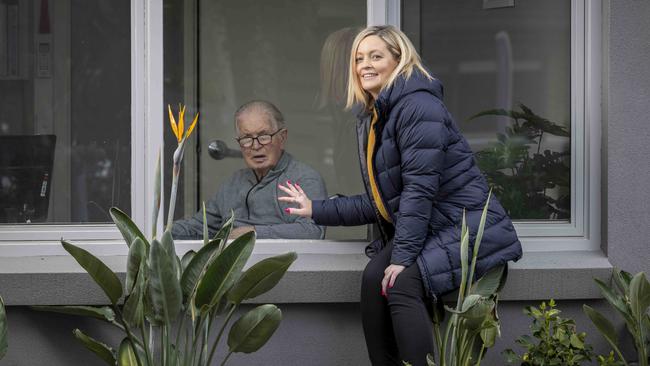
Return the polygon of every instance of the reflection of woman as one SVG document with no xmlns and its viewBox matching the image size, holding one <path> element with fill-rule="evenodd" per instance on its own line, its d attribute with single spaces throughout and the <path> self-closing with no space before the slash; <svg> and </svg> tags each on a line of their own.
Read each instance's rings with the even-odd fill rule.
<svg viewBox="0 0 650 366">
<path fill-rule="evenodd" d="M 356 144 L 354 140 L 354 114 L 345 109 L 350 53 L 352 42 L 361 29 L 357 27 L 346 27 L 338 30 L 328 35 L 321 50 L 320 67 L 320 74 L 321 88 L 318 100 L 319 109 L 325 110 L 331 118 L 333 134 L 333 161 L 337 186 L 328 187 L 331 192 L 346 194 L 357 193 L 361 187 L 361 181 L 358 170 L 354 164 L 350 164 L 350 156 L 356 153 Z"/>
<path fill-rule="evenodd" d="M 434 351 L 428 311 L 428 301 L 458 288 L 460 280 L 459 239 L 461 220 L 465 209 L 469 227 L 476 230 L 489 190 L 486 181 L 477 167 L 471 149 L 442 103 L 442 87 L 439 81 L 430 76 L 410 42 L 402 32 L 390 26 L 368 27 L 358 35 L 353 43 L 348 88 L 347 107 L 359 102 L 365 107 L 358 124 L 359 153 L 367 194 L 328 200 L 309 201 L 299 186 L 289 184 L 281 188 L 289 195 L 280 199 L 297 204 L 298 208 L 288 210 L 292 214 L 310 216 L 320 225 L 358 225 L 376 222 L 380 224 L 382 239 L 372 243 L 366 250 L 372 258 L 364 271 L 361 292 L 362 322 L 372 365 L 401 365 L 401 361 L 407 361 L 414 365 L 425 365 L 426 354 Z M 510 220 L 497 200 L 492 198 L 476 268 L 479 276 L 492 267 L 521 257 L 521 247 Z"/>
</svg>

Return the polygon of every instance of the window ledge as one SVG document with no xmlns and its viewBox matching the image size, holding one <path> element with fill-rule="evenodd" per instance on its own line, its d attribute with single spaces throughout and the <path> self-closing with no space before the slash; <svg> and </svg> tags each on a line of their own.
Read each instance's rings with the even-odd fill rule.
<svg viewBox="0 0 650 366">
<path fill-rule="evenodd" d="M 264 258 L 291 250 L 298 252 L 298 259 L 291 267 L 283 279 L 272 291 L 255 299 L 258 303 L 324 303 L 359 302 L 360 275 L 368 260 L 362 251 L 366 243 L 360 242 L 305 241 L 296 242 L 279 240 L 259 240 L 249 264 L 254 263 Z M 598 278 L 608 282 L 613 267 L 601 251 L 564 251 L 559 252 L 528 252 L 518 263 L 511 263 L 506 286 L 502 292 L 501 300 L 580 299 L 601 298 L 600 294 L 592 279 Z M 53 255 L 31 256 L 0 256 L 0 293 L 8 305 L 38 305 L 105 304 L 107 300 L 105 296 L 73 258 L 65 253 L 57 253 Z M 90 250 L 96 254 L 123 280 L 126 260 L 125 252 L 107 255 Z M 179 242 L 176 249 L 180 252 L 201 246 L 198 242 Z"/>
</svg>

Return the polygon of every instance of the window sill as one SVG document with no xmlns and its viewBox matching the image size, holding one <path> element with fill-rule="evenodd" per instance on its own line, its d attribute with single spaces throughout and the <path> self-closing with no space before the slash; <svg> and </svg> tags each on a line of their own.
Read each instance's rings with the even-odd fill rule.
<svg viewBox="0 0 650 366">
<path fill-rule="evenodd" d="M 292 250 L 298 252 L 298 259 L 289 270 L 282 281 L 270 292 L 253 300 L 260 303 L 334 303 L 359 302 L 360 274 L 368 260 L 363 253 L 365 242 L 259 240 L 248 264 L 254 263 L 266 257 Z M 0 258 L 0 293 L 8 305 L 42 305 L 103 304 L 107 302 L 106 297 L 74 259 L 61 250 L 60 245 L 50 248 L 51 255 L 19 256 L 6 251 Z M 601 251 L 563 251 L 559 252 L 527 252 L 519 262 L 510 265 L 507 285 L 502 292 L 501 300 L 582 299 L 602 298 L 592 278 L 609 281 L 612 266 Z M 125 247 L 109 246 L 105 244 L 87 243 L 83 247 L 97 255 L 123 279 L 126 259 Z M 179 242 L 177 248 L 179 253 L 202 245 L 197 242 Z"/>
</svg>

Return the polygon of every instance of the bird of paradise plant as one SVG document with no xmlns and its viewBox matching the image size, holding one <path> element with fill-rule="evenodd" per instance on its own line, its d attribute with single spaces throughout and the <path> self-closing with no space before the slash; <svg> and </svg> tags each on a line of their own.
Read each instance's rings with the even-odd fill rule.
<svg viewBox="0 0 650 366">
<path fill-rule="evenodd" d="M 152 238 L 148 240 L 127 214 L 115 207 L 110 209 L 111 217 L 125 240 L 128 249 L 125 287 L 114 272 L 99 259 L 83 249 L 62 240 L 62 245 L 88 273 L 109 298 L 110 305 L 101 307 L 85 306 L 40 306 L 33 309 L 98 318 L 122 330 L 126 334 L 116 351 L 107 345 L 88 336 L 78 329 L 72 331 L 76 338 L 108 364 L 114 366 L 206 366 L 211 364 L 218 344 L 230 320 L 242 302 L 267 292 L 277 284 L 297 257 L 293 252 L 265 259 L 242 271 L 253 250 L 255 242 L 255 232 L 248 233 L 227 244 L 234 219 L 233 215 L 213 238 L 208 238 L 204 204 L 204 245 L 197 251 L 190 250 L 181 258 L 177 256 L 171 230 L 178 177 L 185 145 L 198 120 L 198 113 L 188 130 L 184 130 L 185 106 L 180 106 L 177 122 L 168 106 L 170 122 L 178 143 L 173 159 L 174 167 L 169 213 L 166 229 L 160 239 L 156 238 L 155 228 L 160 207 L 160 153 L 157 162 L 154 197 Z M 239 318 L 230 328 L 227 341 L 229 351 L 222 361 L 223 366 L 233 353 L 254 353 L 267 342 L 278 327 L 282 317 L 281 311 L 275 305 L 265 304 L 251 310 Z M 216 329 L 217 317 L 228 314 Z M 214 338 L 211 331 L 218 329 L 218 334 Z"/>
<path fill-rule="evenodd" d="M 187 131 L 184 131 L 184 126 L 185 106 L 179 105 L 178 122 L 175 119 L 170 105 L 168 105 L 169 120 L 173 133 L 177 139 L 178 145 L 173 155 L 173 162 L 172 183 L 170 199 L 170 206 L 169 210 L 166 230 L 170 230 L 173 222 L 173 214 L 175 210 L 175 205 L 178 183 L 178 178 L 180 174 L 180 168 L 185 148 L 185 144 L 194 129 L 199 117 L 199 113 L 196 114 L 190 126 Z"/>
</svg>

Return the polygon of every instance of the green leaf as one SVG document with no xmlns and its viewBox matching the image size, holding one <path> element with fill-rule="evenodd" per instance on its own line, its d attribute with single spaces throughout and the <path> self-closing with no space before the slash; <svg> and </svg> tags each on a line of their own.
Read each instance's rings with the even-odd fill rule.
<svg viewBox="0 0 650 366">
<path fill-rule="evenodd" d="M 128 215 L 116 207 L 112 207 L 109 211 L 110 215 L 126 242 L 127 246 L 131 245 L 135 239 L 139 237 L 144 242 L 147 249 L 149 244 L 146 238 L 135 224 Z"/>
<path fill-rule="evenodd" d="M 140 272 L 138 270 L 138 275 L 132 291 L 125 302 L 122 312 L 122 318 L 130 327 L 140 327 L 144 322 L 144 301 L 143 303 L 145 292 L 145 272 L 146 270 L 145 263 L 142 263 Z"/>
<path fill-rule="evenodd" d="M 159 147 L 157 158 L 154 183 L 154 197 L 152 211 L 152 238 L 156 238 L 156 234 L 161 201 L 161 150 Z"/>
<path fill-rule="evenodd" d="M 584 303 L 583 308 L 584 313 L 590 318 L 592 322 L 604 337 L 608 341 L 612 347 L 616 348 L 618 344 L 617 333 L 612 323 L 605 317 L 597 311 Z"/>
<path fill-rule="evenodd" d="M 118 366 L 139 366 L 133 346 L 128 338 L 124 338 L 121 343 L 119 347 L 118 354 Z"/>
<path fill-rule="evenodd" d="M 183 256 L 181 260 L 181 269 L 183 274 L 193 258 L 196 254 L 197 253 L 193 250 L 188 250 Z"/>
<path fill-rule="evenodd" d="M 218 252 L 221 245 L 221 240 L 217 239 L 218 240 L 213 240 L 209 243 L 201 248 L 191 259 L 185 268 L 181 277 L 181 285 L 185 299 L 192 297 L 196 290 L 199 280 L 213 257 Z"/>
<path fill-rule="evenodd" d="M 73 334 L 86 348 L 97 355 L 101 359 L 109 365 L 113 366 L 116 364 L 116 360 L 114 352 L 110 347 L 105 344 L 98 341 L 86 335 L 78 329 L 74 329 Z"/>
<path fill-rule="evenodd" d="M 613 276 L 612 276 L 620 291 L 621 292 L 626 294 L 629 293 L 629 287 L 632 277 L 630 274 L 615 267 L 613 269 Z"/>
<path fill-rule="evenodd" d="M 435 359 L 433 354 L 427 354 L 426 360 L 427 362 L 427 366 L 436 366 Z"/>
<path fill-rule="evenodd" d="M 480 220 L 479 227 L 477 231 L 474 243 L 471 265 L 470 272 L 468 280 L 468 285 L 471 289 L 474 279 L 474 275 L 476 263 L 478 259 L 479 250 L 483 235 L 487 216 L 488 209 L 492 192 L 491 190 L 490 190 L 485 204 L 482 213 Z"/>
<path fill-rule="evenodd" d="M 8 327 L 5 307 L 4 300 L 0 296 L 0 360 L 4 357 L 7 351 L 8 347 Z"/>
<path fill-rule="evenodd" d="M 196 292 L 195 303 L 200 310 L 205 306 L 212 307 L 218 303 L 220 299 L 230 288 L 240 275 L 242 269 L 252 252 L 255 242 L 255 232 L 253 231 L 245 234 L 236 239 L 220 253 L 218 257 L 208 265 L 204 275 L 200 278 Z"/>
<path fill-rule="evenodd" d="M 265 259 L 257 263 L 245 271 L 228 293 L 228 300 L 233 303 L 238 304 L 247 299 L 256 297 L 272 289 L 281 279 L 290 266 L 297 258 L 297 254 L 294 252 L 284 254 Z"/>
<path fill-rule="evenodd" d="M 208 244 L 210 240 L 209 239 L 209 234 L 207 221 L 206 212 L 205 201 L 202 202 L 203 223 L 203 244 L 204 246 Z"/>
<path fill-rule="evenodd" d="M 234 323 L 230 331 L 228 341 L 228 345 L 231 352 L 250 353 L 254 352 L 261 348 L 270 338 L 278 327 L 282 318 L 282 313 L 275 305 L 267 304 L 256 307 L 247 313 Z"/>
<path fill-rule="evenodd" d="M 110 307 L 106 306 L 101 307 L 83 306 L 31 306 L 30 308 L 37 311 L 41 311 L 59 313 L 71 315 L 81 316 L 95 318 L 109 322 L 113 322 L 115 319 L 115 313 Z"/>
<path fill-rule="evenodd" d="M 72 255 L 75 259 L 87 272 L 102 289 L 110 300 L 112 304 L 116 305 L 122 294 L 122 285 L 119 279 L 112 270 L 111 270 L 100 260 L 85 250 L 62 240 L 61 243 L 65 250 Z"/>
<path fill-rule="evenodd" d="M 581 350 L 584 349 L 584 341 L 583 343 L 576 334 L 571 334 L 570 339 L 570 343 L 573 347 Z"/>
<path fill-rule="evenodd" d="M 146 261 L 147 249 L 144 243 L 141 238 L 136 238 L 131 245 L 129 249 L 127 260 L 126 281 L 125 279 L 126 294 L 131 293 L 136 280 L 143 261 Z"/>
<path fill-rule="evenodd" d="M 644 272 L 640 272 L 633 277 L 630 283 L 630 306 L 635 319 L 640 321 L 650 305 L 650 284 L 647 279 Z"/>
<path fill-rule="evenodd" d="M 501 353 L 504 358 L 505 358 L 507 363 L 510 364 L 517 362 L 521 359 L 520 358 L 512 349 L 506 349 Z"/>
<path fill-rule="evenodd" d="M 492 295 L 496 293 L 500 288 L 505 271 L 506 265 L 501 265 L 492 268 L 472 286 L 471 293 L 487 297 Z"/>
<path fill-rule="evenodd" d="M 464 209 L 463 211 L 462 223 L 461 230 L 460 253 L 461 269 L 461 280 L 457 304 L 459 304 L 466 295 L 466 283 L 468 275 L 469 259 L 468 261 L 469 249 L 469 231 L 466 222 L 466 214 Z"/>
<path fill-rule="evenodd" d="M 463 312 L 458 315 L 465 319 L 465 326 L 467 329 L 474 330 L 480 329 L 481 325 L 487 320 L 490 320 L 492 312 L 495 306 L 495 304 L 493 300 L 486 298 L 480 297 L 474 304 L 465 309 L 465 303 L 463 308 Z M 475 295 L 469 295 L 468 298 L 472 296 L 477 296 Z"/>
<path fill-rule="evenodd" d="M 632 325 L 635 323 L 629 308 L 623 299 L 618 295 L 612 291 L 612 289 L 599 279 L 594 279 L 597 285 L 600 289 L 603 296 L 623 317 L 628 325 Z"/>
<path fill-rule="evenodd" d="M 182 303 L 182 294 L 179 281 L 174 264 L 174 258 L 165 250 L 160 242 L 155 240 L 151 242 L 150 257 L 150 278 L 149 287 L 151 290 L 151 294 L 155 316 L 158 321 L 162 321 L 168 325 L 172 324 L 180 312 Z"/>
<path fill-rule="evenodd" d="M 231 209 L 231 213 L 230 216 L 222 226 L 213 239 L 214 240 L 220 240 L 222 244 L 222 246 L 219 251 L 223 250 L 223 247 L 227 241 L 230 235 L 231 230 L 234 223 L 234 213 Z"/>
<path fill-rule="evenodd" d="M 485 347 L 488 348 L 494 346 L 496 338 L 500 336 L 500 328 L 499 323 L 493 320 L 489 319 L 482 324 L 480 333 L 480 337 Z"/>
<path fill-rule="evenodd" d="M 166 230 L 163 234 L 161 241 L 162 246 L 172 260 L 172 264 L 176 273 L 178 279 L 180 280 L 181 276 L 181 265 L 180 260 L 177 256 L 173 238 L 170 230 Z"/>
</svg>

